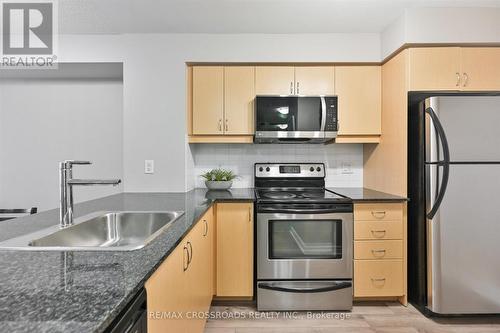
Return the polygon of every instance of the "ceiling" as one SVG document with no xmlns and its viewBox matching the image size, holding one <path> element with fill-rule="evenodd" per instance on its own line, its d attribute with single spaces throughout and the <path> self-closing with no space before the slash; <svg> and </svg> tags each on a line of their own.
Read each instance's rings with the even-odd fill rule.
<svg viewBox="0 0 500 333">
<path fill-rule="evenodd" d="M 425 7 L 500 7 L 500 0 L 288 0 L 59 0 L 59 33 L 281 33 L 327 33 L 380 32 L 403 13 L 406 8 Z"/>
</svg>

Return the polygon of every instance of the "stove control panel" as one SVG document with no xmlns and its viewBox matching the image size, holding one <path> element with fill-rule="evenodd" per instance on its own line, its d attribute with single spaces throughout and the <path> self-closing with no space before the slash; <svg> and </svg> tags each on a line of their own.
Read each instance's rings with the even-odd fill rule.
<svg viewBox="0 0 500 333">
<path fill-rule="evenodd" d="M 322 163 L 295 163 L 297 164 L 291 163 L 276 164 L 268 163 L 256 163 L 255 166 L 255 177 L 260 178 L 325 178 L 325 165 Z"/>
</svg>

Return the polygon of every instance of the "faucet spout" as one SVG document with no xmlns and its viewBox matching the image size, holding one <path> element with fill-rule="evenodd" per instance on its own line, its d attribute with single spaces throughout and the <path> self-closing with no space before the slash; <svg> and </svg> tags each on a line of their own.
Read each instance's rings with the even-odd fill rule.
<svg viewBox="0 0 500 333">
<path fill-rule="evenodd" d="M 72 179 L 68 181 L 68 185 L 80 185 L 84 186 L 101 185 L 111 185 L 116 186 L 120 184 L 121 183 L 121 179 L 111 179 L 107 180 L 91 179 Z"/>
<path fill-rule="evenodd" d="M 73 165 L 87 165 L 92 163 L 88 161 L 67 160 L 59 164 L 60 188 L 60 227 L 63 228 L 73 225 L 73 187 L 78 185 L 81 186 L 106 185 L 111 185 L 115 186 L 121 183 L 121 179 L 73 179 L 72 171 Z"/>
</svg>

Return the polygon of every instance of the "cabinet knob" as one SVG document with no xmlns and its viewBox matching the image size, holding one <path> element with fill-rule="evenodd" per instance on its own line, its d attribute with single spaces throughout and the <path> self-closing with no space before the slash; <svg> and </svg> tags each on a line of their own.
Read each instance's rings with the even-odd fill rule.
<svg viewBox="0 0 500 333">
<path fill-rule="evenodd" d="M 225 130 L 227 133 L 228 129 L 228 120 L 226 117 L 225 124 Z"/>
<path fill-rule="evenodd" d="M 297 94 L 301 93 L 299 91 L 299 83 L 298 81 L 296 85 L 297 89 L 296 90 Z"/>
<path fill-rule="evenodd" d="M 219 119 L 218 126 L 219 131 L 222 131 L 222 121 L 223 120 Z"/>
<path fill-rule="evenodd" d="M 294 81 L 290 82 L 290 94 L 293 94 L 293 82 Z"/>
<path fill-rule="evenodd" d="M 463 87 L 466 87 L 468 83 L 468 74 L 464 72 L 463 74 L 464 78 Z"/>
</svg>

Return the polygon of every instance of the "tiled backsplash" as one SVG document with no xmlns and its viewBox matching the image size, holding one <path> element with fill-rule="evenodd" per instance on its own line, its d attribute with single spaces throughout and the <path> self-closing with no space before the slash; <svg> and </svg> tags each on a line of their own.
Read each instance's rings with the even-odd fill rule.
<svg viewBox="0 0 500 333">
<path fill-rule="evenodd" d="M 233 186 L 238 188 L 247 187 L 253 187 L 253 168 L 255 162 L 291 162 L 296 163 L 301 162 L 308 163 L 321 162 L 326 164 L 326 187 L 363 187 L 363 146 L 359 144 L 339 144 L 321 145 L 299 144 L 248 144 L 191 144 L 191 151 L 193 156 L 194 166 L 194 187 L 205 187 L 203 178 L 198 176 L 208 170 L 219 167 L 233 170 L 240 177 L 234 181 Z"/>
</svg>

